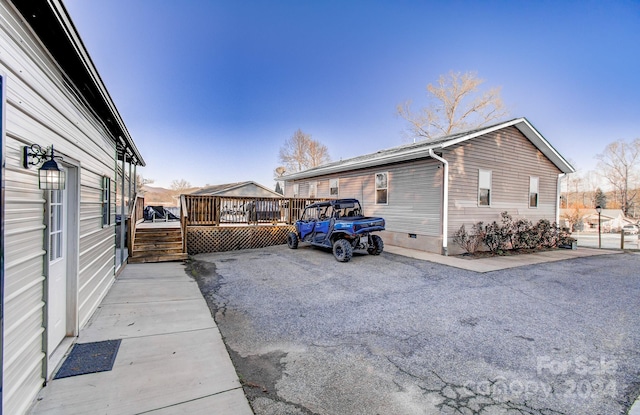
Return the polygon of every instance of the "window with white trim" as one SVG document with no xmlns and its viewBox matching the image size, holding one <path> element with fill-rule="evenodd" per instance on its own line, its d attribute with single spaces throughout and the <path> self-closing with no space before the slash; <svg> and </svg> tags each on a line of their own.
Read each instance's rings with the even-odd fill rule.
<svg viewBox="0 0 640 415">
<path fill-rule="evenodd" d="M 530 176 L 529 202 L 529 207 L 532 208 L 538 207 L 539 191 L 539 179 L 538 177 Z"/>
<path fill-rule="evenodd" d="M 111 209 L 111 181 L 109 177 L 104 176 L 102 179 L 102 226 L 105 227 L 110 225 L 110 221 L 111 217 L 110 213 Z"/>
<path fill-rule="evenodd" d="M 384 173 L 377 173 L 375 176 L 375 204 L 388 204 L 388 173 L 386 172 Z"/>
<path fill-rule="evenodd" d="M 488 170 L 479 169 L 478 190 L 478 206 L 491 206 L 491 189 L 492 175 L 492 171 Z"/>
<path fill-rule="evenodd" d="M 336 198 L 339 194 L 339 179 L 335 178 L 337 179 L 330 179 L 329 182 L 330 192 L 330 196 L 336 196 Z"/>
<path fill-rule="evenodd" d="M 293 196 L 294 198 L 299 197 L 299 185 L 300 184 L 296 183 L 294 184 L 293 185 Z"/>
<path fill-rule="evenodd" d="M 308 197 L 311 198 L 316 198 L 317 192 L 317 182 L 309 182 L 309 193 Z"/>
<path fill-rule="evenodd" d="M 64 208 L 64 190 L 50 190 L 49 215 L 50 215 L 49 224 L 49 261 L 53 261 L 63 257 L 63 250 Z"/>
</svg>

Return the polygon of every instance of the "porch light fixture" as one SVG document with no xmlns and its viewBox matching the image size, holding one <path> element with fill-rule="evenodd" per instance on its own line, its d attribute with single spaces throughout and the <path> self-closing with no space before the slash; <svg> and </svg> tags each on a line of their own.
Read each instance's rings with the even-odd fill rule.
<svg viewBox="0 0 640 415">
<path fill-rule="evenodd" d="M 56 157 L 61 158 L 54 154 L 53 144 L 50 148 L 50 156 L 48 153 L 49 148 L 43 148 L 37 144 L 23 147 L 23 167 L 27 169 L 31 166 L 43 165 L 39 169 L 39 188 L 45 190 L 65 190 L 66 180 L 65 172 L 59 168 L 55 160 Z"/>
</svg>

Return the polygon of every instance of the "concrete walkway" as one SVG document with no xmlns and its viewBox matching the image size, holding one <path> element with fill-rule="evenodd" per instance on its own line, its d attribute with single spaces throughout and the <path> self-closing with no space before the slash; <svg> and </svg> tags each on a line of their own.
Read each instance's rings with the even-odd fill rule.
<svg viewBox="0 0 640 415">
<path fill-rule="evenodd" d="M 122 339 L 113 369 L 107 372 L 88 374 L 53 380 L 40 392 L 38 400 L 32 409 L 31 414 L 170 414 L 219 414 L 248 415 L 253 414 L 247 401 L 218 329 L 195 281 L 187 276 L 183 265 L 178 263 L 160 263 L 156 264 L 129 264 L 118 278 L 98 309 L 77 339 L 77 344 L 114 339 Z"/>
<path fill-rule="evenodd" d="M 386 252 L 442 264 L 458 268 L 482 273 L 523 266 L 589 256 L 617 254 L 624 252 L 622 251 L 597 249 L 580 247 L 576 250 L 564 249 L 545 251 L 529 254 L 506 256 L 501 256 L 473 259 L 462 258 L 455 256 L 445 256 L 437 254 L 394 246 L 385 246 Z"/>
</svg>

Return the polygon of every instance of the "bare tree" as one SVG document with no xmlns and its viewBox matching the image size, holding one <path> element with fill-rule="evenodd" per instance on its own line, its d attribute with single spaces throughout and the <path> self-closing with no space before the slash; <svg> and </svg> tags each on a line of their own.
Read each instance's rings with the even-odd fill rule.
<svg viewBox="0 0 640 415">
<path fill-rule="evenodd" d="M 180 179 L 178 180 L 174 180 L 172 181 L 170 186 L 173 191 L 178 195 L 182 194 L 186 189 L 192 188 L 192 186 L 189 182 L 184 179 Z"/>
<path fill-rule="evenodd" d="M 606 146 L 604 152 L 598 155 L 599 164 L 599 168 L 603 176 L 612 186 L 615 194 L 619 199 L 621 207 L 625 215 L 629 214 L 638 192 L 639 181 L 640 157 L 640 138 L 636 138 L 634 141 L 628 142 L 622 140 L 614 141 Z"/>
<path fill-rule="evenodd" d="M 280 148 L 279 155 L 279 161 L 284 165 L 277 168 L 275 172 L 283 172 L 280 167 L 284 167 L 285 171 L 291 173 L 297 172 L 321 165 L 330 161 L 329 150 L 324 144 L 312 139 L 310 134 L 305 133 L 299 129 L 290 138 L 285 141 L 284 145 Z"/>
<path fill-rule="evenodd" d="M 462 73 L 450 71 L 447 75 L 440 75 L 436 85 L 428 84 L 426 88 L 429 101 L 428 106 L 420 109 L 417 113 L 411 110 L 411 100 L 397 106 L 397 113 L 408 122 L 407 132 L 412 138 L 423 139 L 431 139 L 482 126 L 505 117 L 508 113 L 500 95 L 500 87 L 492 88 L 483 92 L 478 91 L 483 82 L 474 71 Z"/>
<path fill-rule="evenodd" d="M 144 195 L 145 191 L 144 186 L 148 184 L 154 183 L 154 179 L 148 179 L 144 178 L 141 174 L 137 174 L 136 177 L 136 193 L 139 195 Z"/>
</svg>

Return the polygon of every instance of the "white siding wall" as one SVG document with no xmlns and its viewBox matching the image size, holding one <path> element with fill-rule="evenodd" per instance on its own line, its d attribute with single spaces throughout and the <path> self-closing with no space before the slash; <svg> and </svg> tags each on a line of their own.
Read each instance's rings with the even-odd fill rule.
<svg viewBox="0 0 640 415">
<path fill-rule="evenodd" d="M 499 221 L 501 212 L 507 211 L 515 218 L 525 217 L 535 223 L 540 219 L 554 221 L 557 202 L 556 188 L 559 171 L 516 127 L 509 127 L 443 150 L 443 158 L 449 162 L 449 204 L 448 247 L 451 254 L 461 253 L 461 249 L 452 242 L 451 236 L 464 223 L 468 229 L 473 223 Z M 442 168 L 439 162 L 428 159 L 380 167 L 286 182 L 285 187 L 285 196 L 292 197 L 294 183 L 300 184 L 300 197 L 307 197 L 307 182 L 318 181 L 318 197 L 329 198 L 329 178 L 339 178 L 339 198 L 359 198 L 364 205 L 366 214 L 384 217 L 387 222 L 386 243 L 441 253 Z M 490 207 L 478 206 L 478 175 L 479 169 L 492 171 L 491 202 Z M 388 172 L 388 205 L 375 205 L 375 174 Z M 531 176 L 539 177 L 539 194 L 538 207 L 529 208 L 529 181 Z M 417 234 L 417 239 L 406 240 L 409 233 Z"/>
<path fill-rule="evenodd" d="M 437 250 L 441 234 L 442 169 L 438 167 L 442 164 L 430 159 L 409 162 L 318 177 L 311 179 L 304 179 L 294 182 L 285 182 L 285 195 L 291 198 L 293 191 L 293 183 L 299 183 L 301 196 L 307 197 L 308 182 L 314 181 L 318 183 L 318 198 L 336 198 L 330 196 L 329 179 L 339 178 L 339 198 L 355 198 L 361 201 L 366 215 L 383 217 L 386 222 L 385 243 L 425 250 Z M 375 173 L 388 173 L 388 203 L 384 205 L 375 205 Z M 409 238 L 409 234 L 416 234 L 416 239 Z"/>
<path fill-rule="evenodd" d="M 6 179 L 5 230 L 5 315 L 3 377 L 3 412 L 9 414 L 19 414 L 25 412 L 43 383 L 43 366 L 46 358 L 43 349 L 43 337 L 45 322 L 45 295 L 44 192 L 38 189 L 37 169 L 26 170 L 21 167 L 21 147 L 35 143 L 44 146 L 55 145 L 56 154 L 79 164 L 80 187 L 79 248 L 77 284 L 78 294 L 78 318 L 80 328 L 86 323 L 114 280 L 114 227 L 101 228 L 101 178 L 104 174 L 114 180 L 115 148 L 108 135 L 87 109 L 78 99 L 46 52 L 10 5 L 0 0 L 0 71 L 4 76 L 6 95 L 4 105 L 6 117 L 5 132 Z"/>
<path fill-rule="evenodd" d="M 554 223 L 557 203 L 556 189 L 559 170 L 525 137 L 513 126 L 466 142 L 445 151 L 443 157 L 450 162 L 449 193 L 449 238 L 464 224 L 468 231 L 471 224 L 481 221 L 488 223 L 500 220 L 500 213 L 506 211 L 516 218 L 526 218 L 534 222 L 544 218 Z M 478 169 L 488 170 L 492 172 L 491 206 L 478 206 Z M 529 176 L 539 177 L 539 200 L 537 208 L 529 208 Z M 450 239 L 448 245 L 452 254 L 462 252 Z"/>
</svg>

